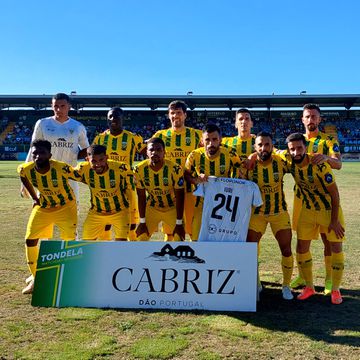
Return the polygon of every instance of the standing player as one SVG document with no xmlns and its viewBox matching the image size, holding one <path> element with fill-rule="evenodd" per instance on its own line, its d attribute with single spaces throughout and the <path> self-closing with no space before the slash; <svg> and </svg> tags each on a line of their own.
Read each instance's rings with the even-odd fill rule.
<svg viewBox="0 0 360 360">
<path fill-rule="evenodd" d="M 186 161 L 184 174 L 186 179 L 189 183 L 197 185 L 208 181 L 208 176 L 227 177 L 238 177 L 240 173 L 240 160 L 238 156 L 228 149 L 221 146 L 221 132 L 218 126 L 214 124 L 207 124 L 202 131 L 202 140 L 204 147 L 192 151 L 189 155 Z M 196 202 L 194 216 L 192 224 L 192 240 L 198 240 L 201 225 L 203 202 L 203 198 L 198 197 Z"/>
<path fill-rule="evenodd" d="M 132 168 L 134 163 L 136 153 L 144 155 L 146 154 L 146 145 L 141 136 L 124 129 L 123 128 L 124 113 L 122 109 L 118 107 L 113 107 L 108 112 L 107 116 L 109 129 L 98 135 L 94 139 L 93 144 L 104 145 L 106 148 L 108 157 L 112 160 L 125 162 L 127 164 Z M 133 219 L 134 223 L 131 224 L 129 236 L 130 240 L 136 240 L 135 228 L 138 221 L 138 216 Z M 110 227 L 106 227 L 105 232 L 103 237 L 106 239 L 111 239 L 111 234 Z M 135 210 L 137 214 L 137 201 L 134 201 Z M 135 187 L 133 185 L 134 196 L 136 197 Z"/>
<path fill-rule="evenodd" d="M 235 120 L 235 127 L 238 131 L 238 135 L 233 137 L 226 137 L 222 138 L 222 145 L 231 149 L 243 160 L 247 159 L 248 156 L 253 153 L 253 149 L 255 140 L 255 135 L 250 133 L 253 126 L 253 123 L 250 111 L 246 108 L 242 108 L 236 111 Z"/>
<path fill-rule="evenodd" d="M 32 136 L 32 142 L 39 139 L 43 140 L 47 140 L 51 143 L 52 153 L 52 159 L 62 161 L 74 167 L 77 165 L 77 160 L 86 157 L 86 149 L 89 145 L 85 127 L 79 122 L 69 117 L 69 112 L 71 108 L 71 104 L 69 96 L 63 93 L 58 93 L 52 97 L 52 109 L 54 113 L 53 116 L 41 119 L 36 122 Z M 69 181 L 75 193 L 77 200 L 79 195 L 78 184 L 73 181 Z M 29 151 L 26 161 L 30 161 L 31 157 L 31 151 Z M 22 188 L 22 195 L 27 196 L 26 191 Z"/>
<path fill-rule="evenodd" d="M 30 149 L 33 161 L 22 164 L 18 168 L 18 172 L 22 183 L 32 198 L 34 202 L 33 208 L 27 225 L 26 236 L 26 255 L 28 266 L 32 275 L 28 280 L 28 284 L 22 291 L 23 294 L 28 294 L 33 292 L 37 261 L 39 251 L 38 246 L 38 240 L 41 238 L 51 238 L 54 224 L 60 228 L 60 237 L 64 240 L 74 240 L 76 236 L 77 214 L 77 210 L 74 192 L 70 186 L 68 180 L 70 176 L 74 176 L 72 167 L 62 162 L 51 159 L 51 143 L 46 140 L 35 140 L 31 145 Z M 38 189 L 39 197 L 34 188 Z"/>
<path fill-rule="evenodd" d="M 257 159 L 253 169 L 248 171 L 246 177 L 257 184 L 260 189 L 263 202 L 262 206 L 253 209 L 250 221 L 247 241 L 259 243 L 261 238 L 265 232 L 268 224 L 270 224 L 273 233 L 278 243 L 282 256 L 281 264 L 283 275 L 282 294 L 284 299 L 289 300 L 294 299 L 290 289 L 290 284 L 293 268 L 293 257 L 291 247 L 291 241 L 292 235 L 289 215 L 283 189 L 283 176 L 288 172 L 286 163 L 279 155 L 273 154 L 273 146 L 271 133 L 261 132 L 257 134 L 255 141 L 255 150 L 257 155 Z"/>
<path fill-rule="evenodd" d="M 185 126 L 185 122 L 187 115 L 187 106 L 183 101 L 175 100 L 170 103 L 168 107 L 168 116 L 171 123 L 171 127 L 167 129 L 157 131 L 153 136 L 161 138 L 165 142 L 166 158 L 180 165 L 184 168 L 187 157 L 191 151 L 199 147 L 201 142 L 201 130 L 199 130 Z M 186 183 L 185 196 L 185 229 L 187 234 L 191 235 L 191 225 L 194 214 L 194 209 L 196 198 L 192 193 L 193 188 L 190 184 Z"/>
<path fill-rule="evenodd" d="M 303 108 L 303 112 L 302 121 L 306 131 L 305 136 L 307 143 L 307 152 L 313 154 L 312 162 L 315 164 L 328 163 L 332 169 L 341 169 L 342 165 L 338 142 L 332 137 L 319 131 L 319 126 L 321 119 L 320 108 L 315 104 L 306 104 Z M 324 245 L 324 259 L 326 272 L 325 277 L 325 284 L 324 291 L 325 295 L 330 295 L 332 286 L 331 281 L 331 246 L 325 235 L 321 233 L 321 237 Z M 294 199 L 292 225 L 295 231 L 297 227 L 297 223 L 301 207 L 301 193 L 296 185 L 294 191 Z M 294 288 L 305 284 L 303 279 L 300 274 L 290 285 Z"/>
<path fill-rule="evenodd" d="M 147 154 L 148 158 L 134 167 L 135 176 L 138 199 L 138 205 L 140 217 L 140 223 L 137 228 L 136 232 L 140 240 L 148 240 L 153 233 L 158 230 L 158 225 L 162 220 L 163 224 L 163 231 L 167 236 L 166 240 L 179 239 L 183 241 L 185 238 L 185 232 L 183 224 L 184 198 L 184 182 L 183 171 L 181 166 L 165 159 L 165 143 L 159 138 L 151 138 L 147 143 Z"/>
<path fill-rule="evenodd" d="M 342 298 L 339 289 L 343 273 L 344 265 L 344 255 L 342 249 L 342 244 L 345 234 L 343 214 L 340 205 L 340 199 L 338 190 L 330 165 L 325 162 L 320 164 L 313 163 L 314 155 L 306 154 L 306 139 L 302 134 L 296 133 L 288 136 L 286 140 L 289 152 L 292 160 L 289 166 L 296 184 L 299 188 L 302 198 L 302 206 L 298 220 L 297 227 L 297 262 L 306 283 L 306 285 L 302 292 L 298 297 L 299 300 L 304 300 L 315 294 L 312 273 L 312 257 L 310 251 L 310 244 L 312 239 L 316 239 L 318 233 L 321 232 L 330 243 L 332 255 L 331 258 L 332 276 L 331 301 L 334 305 L 342 303 Z"/>
<path fill-rule="evenodd" d="M 76 180 L 84 183 L 88 185 L 91 193 L 91 207 L 83 226 L 82 240 L 92 240 L 101 239 L 106 225 L 113 226 L 115 233 L 115 240 L 124 241 L 127 239 L 130 227 L 131 216 L 134 216 L 133 208 L 132 204 L 134 200 L 131 186 L 133 175 L 130 166 L 122 162 L 109 160 L 106 151 L 106 147 L 101 145 L 92 145 L 87 150 L 87 162 L 80 163 L 75 169 Z"/>
</svg>

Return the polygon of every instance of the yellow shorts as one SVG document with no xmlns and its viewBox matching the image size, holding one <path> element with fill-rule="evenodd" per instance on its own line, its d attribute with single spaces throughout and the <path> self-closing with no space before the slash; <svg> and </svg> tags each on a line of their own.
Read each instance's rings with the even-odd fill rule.
<svg viewBox="0 0 360 360">
<path fill-rule="evenodd" d="M 103 214 L 94 212 L 90 210 L 85 221 L 83 225 L 83 230 L 82 239 L 85 240 L 96 240 L 96 239 L 109 240 L 108 238 L 102 239 L 102 235 L 104 234 L 104 229 L 106 225 L 112 225 L 115 233 L 115 238 L 127 239 L 130 227 L 130 214 L 129 210 L 123 210 L 113 214 Z"/>
<path fill-rule="evenodd" d="M 162 230 L 164 234 L 168 234 L 172 235 L 176 224 L 177 215 L 176 208 L 171 208 L 165 211 L 161 211 L 147 205 L 146 208 L 145 219 L 148 230 L 150 237 L 154 232 L 158 231 L 159 223 L 162 222 Z M 146 234 L 142 234 L 137 240 L 147 240 L 150 238 Z"/>
<path fill-rule="evenodd" d="M 76 237 L 77 215 L 77 210 L 76 201 L 71 201 L 65 205 L 55 208 L 46 209 L 36 205 L 32 210 L 27 226 L 25 238 L 28 239 L 51 238 L 53 233 L 53 226 L 56 225 L 60 230 L 60 238 L 64 240 L 74 240 Z"/>
<path fill-rule="evenodd" d="M 271 228 L 273 234 L 276 235 L 278 231 L 287 229 L 291 230 L 290 217 L 288 212 L 286 211 L 279 214 L 273 215 L 254 214 L 254 210 L 253 209 L 249 224 L 249 230 L 253 230 L 253 231 L 261 233 L 262 235 L 266 232 L 267 224 L 270 224 Z"/>
<path fill-rule="evenodd" d="M 297 235 L 298 239 L 305 240 L 309 240 L 316 239 L 319 232 L 325 234 L 328 241 L 333 242 L 341 242 L 345 240 L 345 237 L 340 239 L 337 238 L 334 231 L 328 232 L 328 227 L 331 221 L 331 210 L 323 210 L 319 211 L 306 209 L 304 206 L 301 210 L 300 215 L 298 221 L 297 231 Z M 345 224 L 343 214 L 341 207 L 339 209 L 339 221 L 341 225 L 345 228 Z"/>
</svg>

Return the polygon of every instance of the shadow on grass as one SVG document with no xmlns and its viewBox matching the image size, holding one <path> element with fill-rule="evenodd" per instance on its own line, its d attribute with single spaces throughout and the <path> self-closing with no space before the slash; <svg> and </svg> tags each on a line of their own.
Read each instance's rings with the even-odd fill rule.
<svg viewBox="0 0 360 360">
<path fill-rule="evenodd" d="M 261 294 L 256 313 L 231 313 L 229 315 L 237 319 L 248 322 L 256 326 L 271 330 L 287 332 L 297 332 L 315 340 L 335 344 L 339 344 L 360 347 L 359 337 L 353 333 L 360 332 L 360 291 L 343 289 L 342 294 L 344 298 L 344 302 L 340 305 L 332 305 L 329 297 L 322 294 L 323 288 L 316 288 L 317 294 L 305 301 L 296 300 L 296 296 L 300 291 L 294 292 L 294 300 L 288 301 L 282 299 L 281 288 L 278 284 L 266 283 L 262 285 L 266 286 Z"/>
</svg>

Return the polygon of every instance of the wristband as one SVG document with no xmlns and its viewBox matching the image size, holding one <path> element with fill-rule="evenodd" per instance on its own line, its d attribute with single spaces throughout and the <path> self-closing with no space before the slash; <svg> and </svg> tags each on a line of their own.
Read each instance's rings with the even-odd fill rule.
<svg viewBox="0 0 360 360">
<path fill-rule="evenodd" d="M 181 219 L 176 219 L 176 225 L 182 225 L 183 224 L 183 220 Z"/>
<path fill-rule="evenodd" d="M 144 218 L 140 218 L 139 220 L 140 224 L 145 223 L 146 223 L 146 219 Z"/>
</svg>

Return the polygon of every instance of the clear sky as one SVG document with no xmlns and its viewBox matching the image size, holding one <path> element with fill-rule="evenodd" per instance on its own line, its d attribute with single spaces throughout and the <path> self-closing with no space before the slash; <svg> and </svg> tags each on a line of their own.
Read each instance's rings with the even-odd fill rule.
<svg viewBox="0 0 360 360">
<path fill-rule="evenodd" d="M 76 91 L 78 95 L 185 95 L 189 90 L 198 95 L 295 95 L 305 90 L 309 94 L 360 94 L 360 0 L 354 0 L 176 0 L 81 0 L 0 0 L 1 17 L 0 24 L 1 43 L 0 62 L 0 94 L 49 94 Z"/>
</svg>

